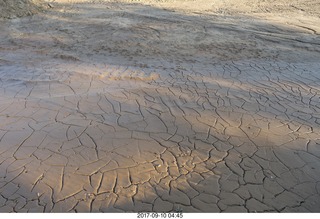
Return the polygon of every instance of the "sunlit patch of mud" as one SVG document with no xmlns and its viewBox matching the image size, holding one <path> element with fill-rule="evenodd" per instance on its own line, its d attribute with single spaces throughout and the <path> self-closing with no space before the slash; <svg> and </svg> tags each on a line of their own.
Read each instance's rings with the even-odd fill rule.
<svg viewBox="0 0 320 219">
<path fill-rule="evenodd" d="M 131 80 L 148 81 L 156 80 L 160 77 L 158 73 L 153 72 L 149 74 L 147 74 L 144 72 L 139 70 L 135 70 L 133 71 L 128 71 L 123 73 L 119 72 L 107 72 L 103 73 L 100 75 L 100 79 L 111 80 Z"/>
</svg>

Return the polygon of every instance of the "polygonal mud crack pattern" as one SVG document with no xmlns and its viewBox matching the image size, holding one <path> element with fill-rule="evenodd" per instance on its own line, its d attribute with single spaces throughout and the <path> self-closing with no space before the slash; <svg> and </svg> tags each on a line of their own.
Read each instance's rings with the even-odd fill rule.
<svg viewBox="0 0 320 219">
<path fill-rule="evenodd" d="M 83 70 L 99 72 L 93 75 L 81 74 L 81 67 L 68 63 L 75 68 L 62 70 L 65 63 L 34 63 L 33 67 L 8 63 L 0 70 L 0 212 L 117 212 L 140 211 L 225 212 L 316 212 L 320 210 L 320 163 L 319 114 L 320 110 L 319 89 L 320 81 L 317 75 L 318 63 L 290 63 L 278 61 L 245 60 L 204 64 L 195 57 L 192 62 L 174 63 L 173 69 L 168 63 L 163 69 L 104 64 L 103 68 L 88 62 Z M 36 47 L 29 50 L 33 53 Z M 156 73 L 160 78 L 151 75 Z"/>
</svg>

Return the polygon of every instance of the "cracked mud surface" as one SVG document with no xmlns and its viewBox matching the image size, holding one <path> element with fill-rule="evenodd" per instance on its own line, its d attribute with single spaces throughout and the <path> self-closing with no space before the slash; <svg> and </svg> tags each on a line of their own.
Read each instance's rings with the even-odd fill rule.
<svg viewBox="0 0 320 219">
<path fill-rule="evenodd" d="M 54 9 L 43 14 L 0 23 L 0 212 L 136 212 L 140 211 L 225 212 L 320 212 L 320 58 L 319 17 L 298 14 L 294 17 L 278 14 L 269 17 L 265 14 L 247 15 L 241 14 L 229 15 L 164 8 L 154 5 L 107 2 L 75 4 L 64 3 L 54 4 Z"/>
</svg>

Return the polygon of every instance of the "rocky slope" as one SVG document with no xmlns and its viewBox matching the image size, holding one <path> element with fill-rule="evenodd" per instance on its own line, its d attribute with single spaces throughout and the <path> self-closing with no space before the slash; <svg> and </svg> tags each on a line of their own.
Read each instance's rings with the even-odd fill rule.
<svg viewBox="0 0 320 219">
<path fill-rule="evenodd" d="M 25 16 L 34 14 L 35 13 L 44 9 L 44 2 L 41 0 L 0 0 L 0 18 L 12 18 Z"/>
</svg>

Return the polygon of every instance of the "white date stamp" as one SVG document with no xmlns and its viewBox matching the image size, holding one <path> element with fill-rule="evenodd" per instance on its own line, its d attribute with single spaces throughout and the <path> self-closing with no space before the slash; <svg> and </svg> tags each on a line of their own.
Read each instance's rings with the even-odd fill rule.
<svg viewBox="0 0 320 219">
<path fill-rule="evenodd" d="M 145 212 L 147 213 L 141 212 L 143 213 L 137 213 L 137 218 L 142 219 L 151 218 L 149 219 L 156 218 L 162 219 L 165 218 L 183 218 L 183 213 L 179 212 L 180 213 L 163 213 L 149 212 Z"/>
</svg>

